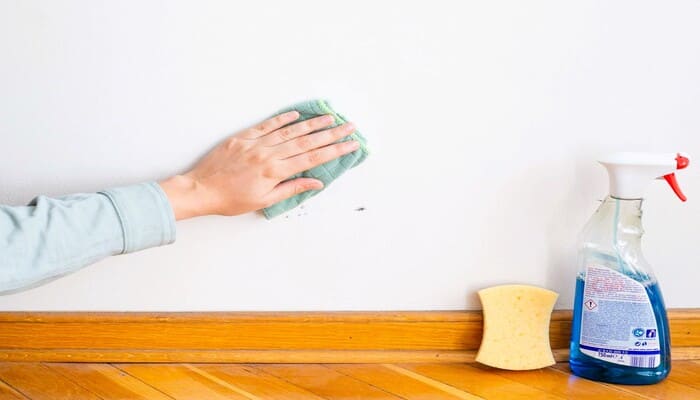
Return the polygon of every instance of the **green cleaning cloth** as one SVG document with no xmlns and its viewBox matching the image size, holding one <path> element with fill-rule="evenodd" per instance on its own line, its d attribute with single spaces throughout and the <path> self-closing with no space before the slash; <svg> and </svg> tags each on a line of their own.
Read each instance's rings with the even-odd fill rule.
<svg viewBox="0 0 700 400">
<path fill-rule="evenodd" d="M 315 178 L 323 182 L 325 188 L 333 181 L 349 169 L 354 167 L 364 161 L 369 154 L 365 139 L 356 129 L 353 133 L 339 141 L 357 140 L 360 144 L 360 149 L 339 158 L 289 177 L 288 180 L 303 177 Z M 329 103 L 324 100 L 313 100 L 294 105 L 279 111 L 276 115 L 291 111 L 298 111 L 301 117 L 294 123 L 327 114 L 334 116 L 335 121 L 331 128 L 347 122 L 346 118 L 332 109 Z M 296 207 L 309 198 L 321 192 L 323 189 L 304 192 L 265 208 L 263 212 L 267 219 L 271 219 Z"/>
</svg>

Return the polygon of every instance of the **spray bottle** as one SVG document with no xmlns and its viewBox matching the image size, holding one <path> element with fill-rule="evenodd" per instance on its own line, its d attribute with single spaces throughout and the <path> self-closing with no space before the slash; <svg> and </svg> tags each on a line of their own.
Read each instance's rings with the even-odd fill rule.
<svg viewBox="0 0 700 400">
<path fill-rule="evenodd" d="M 655 179 L 665 179 L 682 202 L 686 200 L 676 180 L 674 172 L 686 167 L 690 161 L 686 155 L 677 154 L 616 153 L 599 161 L 608 171 L 610 182 L 610 192 L 584 228 L 580 240 L 570 355 L 570 368 L 575 375 L 594 380 L 622 384 L 652 384 L 663 380 L 670 371 L 670 348 L 668 322 L 663 299 L 658 283 L 641 251 L 641 238 L 643 231 L 641 223 L 643 194 L 649 183 Z"/>
</svg>

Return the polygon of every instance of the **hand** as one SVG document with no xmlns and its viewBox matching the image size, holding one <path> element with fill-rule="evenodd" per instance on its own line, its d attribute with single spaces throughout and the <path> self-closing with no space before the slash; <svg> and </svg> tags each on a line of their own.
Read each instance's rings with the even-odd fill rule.
<svg viewBox="0 0 700 400">
<path fill-rule="evenodd" d="M 305 191 L 322 189 L 323 183 L 317 179 L 301 178 L 285 181 L 291 176 L 357 150 L 360 144 L 353 140 L 340 143 L 333 143 L 355 131 L 353 125 L 349 123 L 330 129 L 318 131 L 333 124 L 333 116 L 326 115 L 289 125 L 299 118 L 299 112 L 291 111 L 274 117 L 228 138 L 208 154 L 189 172 L 159 182 L 170 202 L 177 220 L 206 215 L 219 215 L 232 216 L 263 208 Z"/>
</svg>

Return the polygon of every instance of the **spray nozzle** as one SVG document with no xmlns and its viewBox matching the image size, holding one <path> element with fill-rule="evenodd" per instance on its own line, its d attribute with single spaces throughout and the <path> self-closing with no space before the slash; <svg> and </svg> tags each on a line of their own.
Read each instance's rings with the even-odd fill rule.
<svg viewBox="0 0 700 400">
<path fill-rule="evenodd" d="M 622 199 L 641 199 L 648 184 L 651 180 L 664 178 L 671 187 L 674 192 L 682 201 L 686 201 L 686 197 L 682 192 L 675 176 L 675 171 L 686 168 L 689 163 L 689 156 L 679 153 L 675 154 L 671 153 L 662 154 L 642 153 L 617 153 L 606 157 L 600 161 L 608 171 L 610 179 L 610 192 L 611 196 Z"/>
<path fill-rule="evenodd" d="M 671 187 L 674 192 L 679 198 L 680 200 L 686 202 L 687 198 L 681 190 L 676 178 L 675 173 L 671 173 L 662 176 Z M 684 156 L 679 153 L 675 158 L 676 162 L 676 169 L 678 170 L 683 169 L 687 167 L 689 163 L 688 157 Z"/>
</svg>

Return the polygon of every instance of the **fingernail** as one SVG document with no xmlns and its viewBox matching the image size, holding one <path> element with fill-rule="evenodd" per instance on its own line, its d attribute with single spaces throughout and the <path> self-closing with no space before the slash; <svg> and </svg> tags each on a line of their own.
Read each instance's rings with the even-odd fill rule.
<svg viewBox="0 0 700 400">
<path fill-rule="evenodd" d="M 326 123 L 330 123 L 334 122 L 334 117 L 331 115 L 325 115 L 323 118 L 323 122 Z"/>
<path fill-rule="evenodd" d="M 300 115 L 299 112 L 295 111 L 293 111 L 288 114 L 288 118 L 293 119 L 298 119 Z"/>
<path fill-rule="evenodd" d="M 351 144 L 348 146 L 352 149 L 358 149 L 360 147 L 360 143 L 358 141 L 354 140 L 350 141 Z"/>
<path fill-rule="evenodd" d="M 350 123 L 346 123 L 343 128 L 346 131 L 353 131 L 355 128 L 354 124 Z"/>
</svg>

